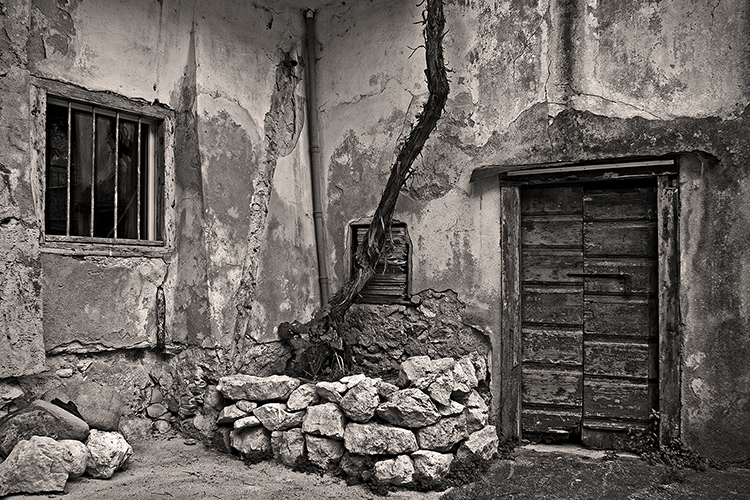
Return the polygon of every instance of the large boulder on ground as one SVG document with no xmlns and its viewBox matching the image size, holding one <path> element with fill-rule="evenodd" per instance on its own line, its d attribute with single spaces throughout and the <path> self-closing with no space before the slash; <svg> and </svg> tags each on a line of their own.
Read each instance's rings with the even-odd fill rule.
<svg viewBox="0 0 750 500">
<path fill-rule="evenodd" d="M 269 431 L 261 425 L 257 427 L 253 427 L 231 430 L 230 437 L 231 447 L 245 455 L 252 453 L 265 453 L 272 450 L 271 443 L 271 435 Z"/>
<path fill-rule="evenodd" d="M 461 445 L 457 452 L 457 458 L 461 459 L 471 455 L 484 460 L 490 460 L 497 452 L 499 441 L 495 426 L 489 425 L 470 435 L 468 439 Z"/>
<path fill-rule="evenodd" d="M 260 377 L 242 374 L 237 374 L 228 376 L 221 377 L 217 388 L 226 398 L 237 400 L 244 399 L 250 401 L 270 401 L 286 399 L 301 384 L 298 379 L 282 375 L 275 375 L 267 377 Z"/>
<path fill-rule="evenodd" d="M 269 403 L 259 407 L 254 410 L 253 415 L 258 418 L 265 428 L 271 431 L 287 430 L 292 428 L 301 426 L 305 412 L 288 412 L 286 404 L 280 403 Z"/>
<path fill-rule="evenodd" d="M 417 428 L 432 425 L 440 419 L 440 414 L 428 395 L 416 388 L 410 388 L 397 391 L 390 396 L 389 400 L 379 405 L 377 409 L 377 415 L 382 419 L 389 423 L 400 427 Z"/>
<path fill-rule="evenodd" d="M 284 464 L 290 467 L 294 466 L 299 458 L 305 455 L 305 436 L 300 428 L 295 428 L 287 431 L 275 431 L 271 433 L 271 442 L 274 458 Z"/>
<path fill-rule="evenodd" d="M 133 450 L 122 435 L 118 432 L 101 431 L 96 429 L 92 429 L 86 442 L 90 457 L 86 470 L 87 474 L 95 478 L 108 479 L 118 470 L 126 467 L 130 458 L 133 454 Z"/>
<path fill-rule="evenodd" d="M 312 405 L 318 403 L 319 397 L 316 391 L 316 386 L 313 384 L 302 384 L 291 393 L 287 401 L 287 406 L 290 411 L 301 411 Z"/>
<path fill-rule="evenodd" d="M 338 439 L 344 438 L 345 425 L 346 419 L 341 409 L 336 405 L 332 403 L 324 403 L 326 404 L 312 406 L 308 407 L 302 423 L 302 429 L 306 434 L 310 434 L 323 436 Z"/>
<path fill-rule="evenodd" d="M 373 383 L 372 379 L 365 378 L 348 390 L 341 400 L 339 404 L 345 415 L 350 419 L 356 422 L 363 423 L 368 421 L 373 417 L 380 402 L 377 389 Z"/>
<path fill-rule="evenodd" d="M 405 453 L 410 453 L 418 449 L 417 441 L 412 431 L 403 428 L 384 425 L 376 423 L 360 424 L 354 422 L 347 424 L 344 435 L 344 441 L 346 449 L 353 454 L 364 455 L 377 455 L 386 454 L 395 455 Z"/>
<path fill-rule="evenodd" d="M 70 439 L 84 441 L 89 432 L 89 426 L 81 419 L 57 406 L 41 400 L 37 400 L 27 407 L 0 418 L 0 456 L 7 457 L 19 441 L 27 440 L 33 436 L 44 436 L 56 439 Z"/>
<path fill-rule="evenodd" d="M 374 464 L 374 476 L 376 481 L 383 484 L 404 485 L 408 484 L 412 482 L 415 469 L 411 458 L 406 455 L 400 455 L 394 458 L 379 461 Z"/>
<path fill-rule="evenodd" d="M 449 453 L 443 453 L 427 450 L 419 450 L 411 454 L 414 466 L 415 473 L 425 480 L 432 481 L 441 481 L 446 477 L 450 470 L 450 466 L 454 458 L 453 454 Z"/>
<path fill-rule="evenodd" d="M 310 435 L 306 435 L 306 443 L 308 458 L 312 463 L 323 469 L 328 469 L 337 463 L 343 455 L 345 450 L 343 441 Z"/>
<path fill-rule="evenodd" d="M 466 420 L 463 414 L 457 416 L 440 419 L 436 424 L 416 430 L 420 449 L 446 452 L 451 450 L 454 446 L 462 440 L 467 438 L 468 434 L 466 428 Z"/>
<path fill-rule="evenodd" d="M 21 440 L 12 451 L 5 461 L 0 464 L 0 497 L 16 493 L 62 492 L 69 477 L 81 475 L 86 468 L 89 456 L 86 446 L 78 440 L 65 440 L 57 441 L 47 436 L 33 436 L 28 440 Z"/>
<path fill-rule="evenodd" d="M 121 417 L 126 409 L 126 403 L 117 390 L 111 386 L 90 381 L 83 381 L 71 379 L 64 388 L 55 388 L 44 394 L 43 399 L 47 401 L 51 401 L 56 398 L 64 403 L 73 402 L 82 418 L 91 428 L 108 431 L 117 431 Z"/>
</svg>

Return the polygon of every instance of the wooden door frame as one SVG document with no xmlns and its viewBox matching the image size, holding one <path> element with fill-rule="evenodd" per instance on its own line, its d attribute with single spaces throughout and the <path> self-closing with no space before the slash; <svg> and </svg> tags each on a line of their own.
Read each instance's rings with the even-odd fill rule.
<svg viewBox="0 0 750 500">
<path fill-rule="evenodd" d="M 659 437 L 662 443 L 667 443 L 680 436 L 680 365 L 679 294 L 678 174 L 678 162 L 676 157 L 663 157 L 658 159 L 555 165 L 529 165 L 502 167 L 490 166 L 500 178 L 501 238 L 500 322 L 499 335 L 500 343 L 499 364 L 494 371 L 499 380 L 498 424 L 504 438 L 514 441 L 521 440 L 521 414 L 522 382 L 521 359 L 522 352 L 520 256 L 520 187 L 536 185 L 574 184 L 594 182 L 642 179 L 654 179 L 657 185 L 658 307 L 659 401 Z"/>
</svg>

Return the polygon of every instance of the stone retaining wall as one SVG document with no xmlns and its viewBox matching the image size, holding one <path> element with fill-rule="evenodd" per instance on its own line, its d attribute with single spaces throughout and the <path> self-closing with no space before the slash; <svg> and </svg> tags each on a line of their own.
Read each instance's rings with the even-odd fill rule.
<svg viewBox="0 0 750 500">
<path fill-rule="evenodd" d="M 488 424 L 488 406 L 476 389 L 486 376 L 486 365 L 479 355 L 457 359 L 447 358 L 432 360 L 426 356 L 411 357 L 402 363 L 397 385 L 363 375 L 347 376 L 336 382 L 307 383 L 284 375 L 261 377 L 239 374 L 222 377 L 217 387 L 225 402 L 216 420 L 215 445 L 226 452 L 236 451 L 247 457 L 272 456 L 291 467 L 305 459 L 324 470 L 338 467 L 351 477 L 385 484 L 408 485 L 418 478 L 437 481 L 444 477 L 456 456 L 473 455 L 489 460 L 496 452 L 498 443 L 495 427 Z"/>
</svg>

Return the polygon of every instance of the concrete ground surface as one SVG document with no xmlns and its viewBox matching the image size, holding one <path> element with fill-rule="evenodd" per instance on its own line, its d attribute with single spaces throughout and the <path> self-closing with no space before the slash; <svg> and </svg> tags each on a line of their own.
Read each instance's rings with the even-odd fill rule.
<svg viewBox="0 0 750 500">
<path fill-rule="evenodd" d="M 390 492 L 387 498 L 410 500 L 431 500 L 443 497 L 447 500 L 473 499 L 621 499 L 626 500 L 667 499 L 750 499 L 750 469 L 731 467 L 700 472 L 689 469 L 673 470 L 663 466 L 652 466 L 637 458 L 623 457 L 611 460 L 601 452 L 592 452 L 573 447 L 526 446 L 515 450 L 515 460 L 496 460 L 478 482 L 444 492 L 423 493 L 408 491 Z M 100 480 L 83 477 L 70 480 L 65 494 L 8 495 L 7 500 L 61 499 L 66 500 L 206 499 L 247 500 L 326 499 L 353 500 L 381 498 L 361 486 L 348 486 L 339 478 L 296 472 L 270 461 L 248 466 L 236 457 L 215 452 L 200 445 L 188 445 L 181 436 L 170 439 L 151 439 L 132 443 L 135 453 L 127 470 L 118 472 L 110 480 Z"/>
</svg>

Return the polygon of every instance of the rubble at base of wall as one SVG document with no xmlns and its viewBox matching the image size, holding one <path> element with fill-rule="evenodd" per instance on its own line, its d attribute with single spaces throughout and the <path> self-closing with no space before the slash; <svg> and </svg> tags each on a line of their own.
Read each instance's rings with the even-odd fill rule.
<svg viewBox="0 0 750 500">
<path fill-rule="evenodd" d="M 342 471 L 351 479 L 389 485 L 408 486 L 418 480 L 439 481 L 447 475 L 453 459 L 472 456 L 486 461 L 496 454 L 499 443 L 495 427 L 488 424 L 488 406 L 477 389 L 486 379 L 486 363 L 478 354 L 455 358 L 430 359 L 426 356 L 410 357 L 401 364 L 399 378 L 392 383 L 360 374 L 344 377 L 335 382 L 304 381 L 284 375 L 260 377 L 240 373 L 220 378 L 215 397 L 208 397 L 206 403 L 214 405 L 211 412 L 197 414 L 192 421 L 193 430 L 205 438 L 211 436 L 214 446 L 224 452 L 238 454 L 247 460 L 257 461 L 272 457 L 288 466 Z"/>
</svg>

